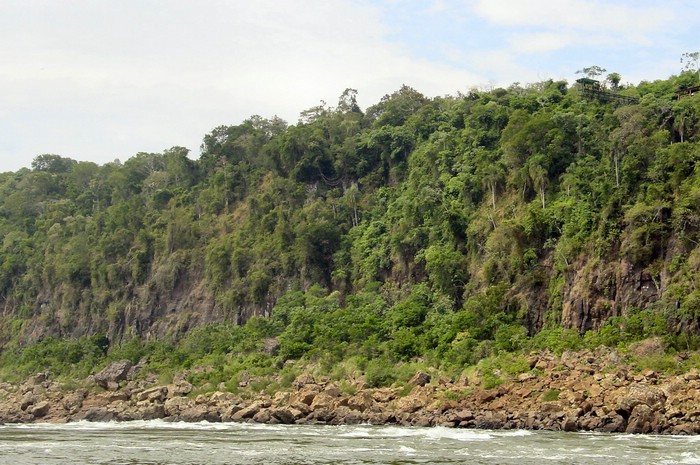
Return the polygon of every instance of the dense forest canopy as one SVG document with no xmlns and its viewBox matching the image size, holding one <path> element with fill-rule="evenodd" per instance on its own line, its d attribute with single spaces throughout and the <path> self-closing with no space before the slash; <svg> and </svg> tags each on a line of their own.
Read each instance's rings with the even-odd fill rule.
<svg viewBox="0 0 700 465">
<path fill-rule="evenodd" d="M 188 149 L 177 146 L 159 153 L 139 153 L 126 161 L 98 165 L 51 154 L 36 156 L 31 168 L 0 174 L 0 344 L 7 350 L 48 339 L 91 340 L 107 352 L 132 340 L 187 341 L 224 328 L 244 325 L 258 339 L 276 336 L 284 360 L 325 353 L 406 360 L 428 354 L 445 363 L 464 363 L 499 350 L 516 350 L 529 338 L 572 333 L 606 343 L 657 335 L 678 346 L 697 347 L 700 343 L 700 95 L 677 96 L 676 91 L 700 85 L 695 69 L 667 79 L 622 86 L 618 73 L 611 73 L 606 91 L 640 99 L 638 105 L 587 97 L 563 80 L 431 98 L 405 85 L 364 111 L 357 105 L 355 89 L 345 90 L 334 107 L 323 103 L 304 112 L 297 124 L 254 116 L 237 125 L 216 127 L 204 137 L 199 158 L 193 159 Z"/>
</svg>

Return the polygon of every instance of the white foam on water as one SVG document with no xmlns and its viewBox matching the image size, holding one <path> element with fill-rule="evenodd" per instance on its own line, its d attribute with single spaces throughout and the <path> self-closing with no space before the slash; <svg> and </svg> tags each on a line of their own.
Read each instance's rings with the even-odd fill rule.
<svg viewBox="0 0 700 465">
<path fill-rule="evenodd" d="M 343 438 L 351 438 L 368 439 L 373 438 L 377 436 L 378 430 L 374 428 L 361 426 L 341 426 L 337 428 L 337 436 Z M 387 436 L 386 432 L 382 435 Z"/>
<path fill-rule="evenodd" d="M 348 438 L 370 439 L 381 438 L 413 438 L 424 439 L 434 441 L 442 440 L 473 441 L 485 441 L 494 439 L 494 431 L 447 428 L 448 427 L 413 427 L 391 426 L 353 426 L 351 427 L 345 427 L 338 433 L 337 437 Z M 531 433 L 525 432 L 511 432 L 510 434 L 514 436 L 524 436 Z"/>
<path fill-rule="evenodd" d="M 668 436 L 671 438 L 676 440 L 680 440 L 684 442 L 692 442 L 690 443 L 700 442 L 700 435 L 688 436 L 690 435 L 676 435 L 672 436 Z"/>
<path fill-rule="evenodd" d="M 492 431 L 491 433 L 497 436 L 510 437 L 522 437 L 531 436 L 535 434 L 531 431 L 523 430 L 513 430 L 509 431 Z"/>
<path fill-rule="evenodd" d="M 418 428 L 414 428 L 394 426 L 379 427 L 373 426 L 359 425 L 357 426 L 344 426 L 339 428 L 338 431 L 341 431 L 337 435 L 338 437 L 353 438 L 365 438 L 369 439 L 382 438 L 407 438 L 421 436 L 421 430 Z"/>
<path fill-rule="evenodd" d="M 448 439 L 468 442 L 477 441 L 486 441 L 494 439 L 494 431 L 479 430 L 459 429 L 443 427 L 434 427 L 432 428 L 424 428 L 421 430 L 423 436 L 429 439 L 434 440 Z"/>
<path fill-rule="evenodd" d="M 413 448 L 406 446 L 401 446 L 399 449 L 400 452 L 404 453 L 409 456 L 411 456 L 415 454 L 416 452 L 417 451 Z"/>
<path fill-rule="evenodd" d="M 161 420 L 138 421 L 122 422 L 93 422 L 82 420 L 82 421 L 63 423 L 33 423 L 12 425 L 11 427 L 17 429 L 46 430 L 53 430 L 57 429 L 68 430 L 94 430 L 117 429 L 138 429 L 150 426 L 154 427 L 161 424 L 164 426 L 169 424 Z"/>
<path fill-rule="evenodd" d="M 154 420 L 138 420 L 122 422 L 111 421 L 107 422 L 92 422 L 83 420 L 69 423 L 40 423 L 5 425 L 0 426 L 0 430 L 11 428 L 15 429 L 42 430 L 50 431 L 59 429 L 63 430 L 84 431 L 125 430 L 173 430 L 196 431 L 228 431 L 253 430 L 282 431 L 279 425 L 250 424 L 246 423 L 211 423 L 206 421 L 198 422 L 171 422 L 158 419 Z"/>
<path fill-rule="evenodd" d="M 680 460 L 672 460 L 674 459 L 660 461 L 658 465 L 677 465 L 681 464 L 696 465 L 700 464 L 700 455 L 690 452 L 682 453 Z"/>
<path fill-rule="evenodd" d="M 684 463 L 696 463 L 700 462 L 700 455 L 690 452 L 686 453 L 681 454 L 683 458 Z M 689 459 L 692 462 L 688 462 Z"/>
</svg>

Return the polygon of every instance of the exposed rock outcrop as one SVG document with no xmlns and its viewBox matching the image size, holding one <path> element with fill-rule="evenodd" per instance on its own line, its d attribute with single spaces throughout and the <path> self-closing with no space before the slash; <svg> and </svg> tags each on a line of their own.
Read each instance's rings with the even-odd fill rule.
<svg viewBox="0 0 700 465">
<path fill-rule="evenodd" d="M 483 389 L 477 384 L 478 376 L 453 382 L 420 372 L 404 387 L 366 389 L 361 379 L 344 392 L 336 382 L 325 380 L 319 381 L 309 374 L 297 377 L 289 391 L 278 392 L 273 397 L 262 393 L 246 399 L 236 394 L 218 391 L 193 395 L 194 387 L 181 376 L 169 385 L 158 384 L 155 379 L 126 381 L 124 375 L 129 369 L 128 363 L 113 364 L 95 377 L 96 390 L 79 389 L 66 394 L 59 384 L 48 377 L 34 378 L 19 386 L 0 384 L 0 422 L 124 421 L 162 418 L 173 421 L 226 421 L 283 424 L 350 424 L 359 423 L 470 428 L 518 428 L 572 431 L 583 430 L 611 432 L 693 434 L 700 433 L 700 372 L 692 370 L 682 375 L 668 376 L 650 370 L 632 371 L 619 354 L 608 349 L 595 352 L 565 353 L 559 357 L 549 354 L 532 355 L 530 361 L 533 371 L 521 374 L 492 389 Z"/>
</svg>

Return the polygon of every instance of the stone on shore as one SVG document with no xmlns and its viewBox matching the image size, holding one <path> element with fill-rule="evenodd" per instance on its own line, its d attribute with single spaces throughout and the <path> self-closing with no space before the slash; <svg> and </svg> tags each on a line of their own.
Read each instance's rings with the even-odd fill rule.
<svg viewBox="0 0 700 465">
<path fill-rule="evenodd" d="M 129 371 L 132 367 L 131 361 L 126 360 L 121 360 L 112 363 L 94 376 L 96 383 L 104 389 L 113 390 L 118 390 L 120 382 L 126 380 Z"/>
<path fill-rule="evenodd" d="M 675 376 L 644 369 L 635 370 L 619 352 L 602 349 L 597 351 L 565 352 L 560 358 L 550 352 L 530 356 L 530 370 L 503 380 L 504 384 L 486 390 L 480 384 L 482 373 L 452 381 L 446 379 L 434 380 L 425 372 L 418 372 L 404 385 L 368 389 L 361 378 L 352 381 L 351 388 L 341 390 L 338 383 L 308 374 L 299 375 L 288 390 L 270 394 L 245 392 L 245 398 L 230 392 L 208 391 L 212 386 L 194 386 L 179 374 L 170 385 L 159 384 L 157 378 L 149 375 L 129 378 L 131 367 L 128 361 L 115 362 L 91 378 L 105 390 L 78 389 L 68 392 L 47 374 L 39 374 L 18 385 L 0 384 L 0 422 L 16 423 L 38 421 L 121 421 L 163 418 L 169 421 L 226 421 L 280 424 L 397 424 L 411 426 L 441 426 L 463 428 L 509 428 L 640 433 L 700 434 L 700 371 L 693 369 L 684 374 Z"/>
</svg>

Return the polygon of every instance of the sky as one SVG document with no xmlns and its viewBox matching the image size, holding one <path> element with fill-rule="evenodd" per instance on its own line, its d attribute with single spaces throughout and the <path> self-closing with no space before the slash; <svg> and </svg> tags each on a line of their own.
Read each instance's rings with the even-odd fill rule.
<svg viewBox="0 0 700 465">
<path fill-rule="evenodd" d="M 236 125 L 252 115 L 277 116 L 295 125 L 301 112 L 324 101 L 332 107 L 346 88 L 357 89 L 359 106 L 366 108 L 407 84 L 430 98 L 519 83 L 524 85 L 549 79 L 575 81 L 576 71 L 595 64 L 622 75 L 622 82 L 636 84 L 643 80 L 664 79 L 681 71 L 680 55 L 700 50 L 700 8 L 692 0 L 583 0 L 189 0 L 0 0 L 0 172 L 29 167 L 36 156 L 49 153 L 100 164 L 129 158 L 140 152 L 159 153 L 173 146 L 187 146 L 193 159 L 199 158 L 202 137 L 219 125 Z"/>
</svg>

